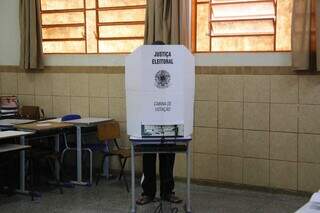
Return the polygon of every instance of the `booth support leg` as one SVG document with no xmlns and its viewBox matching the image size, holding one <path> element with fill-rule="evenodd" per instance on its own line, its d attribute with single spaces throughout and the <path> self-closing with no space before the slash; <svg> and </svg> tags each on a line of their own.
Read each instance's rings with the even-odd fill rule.
<svg viewBox="0 0 320 213">
<path fill-rule="evenodd" d="M 191 158 L 190 149 L 190 145 L 188 142 L 187 147 L 186 157 L 187 163 L 187 196 L 186 211 L 187 213 L 191 213 L 191 196 L 190 192 L 191 182 Z"/>
<path fill-rule="evenodd" d="M 131 209 L 131 213 L 136 213 L 136 209 L 135 196 L 135 155 L 134 146 L 132 142 L 131 145 L 131 186 L 132 200 Z"/>
</svg>

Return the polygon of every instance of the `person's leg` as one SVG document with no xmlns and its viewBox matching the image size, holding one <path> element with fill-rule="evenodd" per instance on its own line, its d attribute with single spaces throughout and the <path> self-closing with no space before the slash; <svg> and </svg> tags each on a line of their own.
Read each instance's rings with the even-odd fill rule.
<svg viewBox="0 0 320 213">
<path fill-rule="evenodd" d="M 167 197 L 172 194 L 172 193 L 174 189 L 174 183 L 173 172 L 174 166 L 175 154 L 173 153 L 166 153 L 162 154 L 159 154 L 159 158 L 160 164 L 159 163 L 160 171 L 160 194 L 161 198 L 163 198 Z"/>
<path fill-rule="evenodd" d="M 143 154 L 143 172 L 144 178 L 142 184 L 143 191 L 142 195 L 148 196 L 152 198 L 154 198 L 156 193 L 156 159 L 157 155 L 155 154 Z"/>
</svg>

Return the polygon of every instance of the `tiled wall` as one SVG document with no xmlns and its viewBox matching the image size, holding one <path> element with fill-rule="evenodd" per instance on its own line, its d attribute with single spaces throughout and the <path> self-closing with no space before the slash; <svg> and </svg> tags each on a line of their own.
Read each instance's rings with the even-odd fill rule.
<svg viewBox="0 0 320 213">
<path fill-rule="evenodd" d="M 320 76 L 314 75 L 276 75 L 276 71 L 270 76 L 266 71 L 264 75 L 237 75 L 225 73 L 211 73 L 212 68 L 198 68 L 196 77 L 195 118 L 194 139 L 192 145 L 193 178 L 198 179 L 219 181 L 292 190 L 307 191 L 314 191 L 320 189 Z M 45 109 L 47 115 L 56 116 L 71 112 L 79 113 L 85 116 L 107 116 L 115 118 L 121 122 L 123 135 L 125 139 L 125 119 L 124 79 L 123 68 L 115 72 L 67 72 L 50 72 L 26 74 L 19 72 L 0 72 L 2 94 L 18 94 L 22 103 L 28 105 L 33 104 L 38 105 Z M 176 168 L 176 175 L 181 177 L 185 175 L 184 155 L 177 155 Z M 251 68 L 250 74 L 255 72 L 256 68 Z"/>
</svg>

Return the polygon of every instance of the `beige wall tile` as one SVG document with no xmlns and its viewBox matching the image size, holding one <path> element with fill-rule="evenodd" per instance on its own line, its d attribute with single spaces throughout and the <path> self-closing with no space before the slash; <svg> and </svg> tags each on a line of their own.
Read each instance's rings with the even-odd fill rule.
<svg viewBox="0 0 320 213">
<path fill-rule="evenodd" d="M 52 80 L 52 74 L 50 73 L 36 73 L 35 76 L 35 94 L 38 95 L 52 95 L 52 85 L 53 87 Z"/>
<path fill-rule="evenodd" d="M 88 74 L 84 73 L 71 73 L 69 74 L 70 90 L 70 95 L 73 96 L 88 96 L 89 92 L 89 87 Z"/>
<path fill-rule="evenodd" d="M 218 129 L 218 148 L 219 154 L 228 155 L 243 156 L 243 130 L 223 129 Z"/>
<path fill-rule="evenodd" d="M 60 96 L 69 96 L 70 94 L 70 89 L 69 74 L 63 73 L 53 73 L 51 77 L 52 77 L 52 91 L 53 95 Z"/>
<path fill-rule="evenodd" d="M 99 74 L 91 73 L 93 74 L 89 74 L 89 95 L 92 97 L 108 97 L 108 75 L 106 74 Z"/>
<path fill-rule="evenodd" d="M 200 154 L 195 154 L 194 157 L 194 175 L 196 179 L 209 180 L 217 180 L 218 178 L 218 159 L 216 155 Z"/>
<path fill-rule="evenodd" d="M 270 78 L 269 76 L 259 75 L 250 75 L 244 77 L 244 101 L 247 102 L 270 102 Z"/>
<path fill-rule="evenodd" d="M 249 185 L 262 186 L 269 186 L 269 161 L 264 159 L 245 158 L 244 161 L 244 183 Z"/>
<path fill-rule="evenodd" d="M 125 99 L 121 98 L 109 98 L 109 108 L 108 106 L 109 112 L 109 117 L 114 119 L 118 121 L 126 121 L 126 110 Z"/>
<path fill-rule="evenodd" d="M 270 132 L 270 159 L 284 160 L 289 161 L 297 161 L 297 135 L 298 134 L 294 133 Z"/>
<path fill-rule="evenodd" d="M 193 140 L 194 151 L 196 152 L 212 154 L 216 154 L 218 153 L 217 142 L 217 129 L 215 128 L 211 128 L 195 127 L 194 130 L 194 136 Z"/>
<path fill-rule="evenodd" d="M 296 162 L 278 161 L 271 160 L 270 163 L 270 186 L 272 187 L 285 189 L 296 190 L 297 188 L 297 164 Z"/>
<path fill-rule="evenodd" d="M 106 98 L 97 98 L 91 97 L 90 100 L 90 116 L 93 117 L 108 117 L 108 99 Z"/>
<path fill-rule="evenodd" d="M 70 103 L 70 97 L 68 96 L 53 96 L 53 115 L 56 116 L 61 116 L 67 114 L 69 114 L 71 112 Z"/>
<path fill-rule="evenodd" d="M 125 96 L 125 83 L 124 74 L 109 74 L 108 77 L 108 83 L 109 89 L 108 87 L 109 96 L 107 97 L 114 97 L 118 98 L 121 97 L 121 98 Z"/>
<path fill-rule="evenodd" d="M 1 87 L 2 81 L 1 82 L 2 74 L 0 71 L 0 95 L 2 95 L 2 87 L 1 89 L 2 85 Z"/>
<path fill-rule="evenodd" d="M 71 97 L 70 101 L 71 103 L 71 111 L 72 113 L 81 115 L 83 117 L 88 117 L 89 115 L 89 98 L 87 97 Z"/>
<path fill-rule="evenodd" d="M 18 95 L 18 99 L 21 106 L 34 106 L 35 102 L 35 100 L 34 95 Z"/>
<path fill-rule="evenodd" d="M 276 131 L 297 132 L 298 120 L 298 106 L 295 104 L 271 104 L 270 119 L 270 130 L 275 131 Z"/>
<path fill-rule="evenodd" d="M 303 134 L 299 134 L 298 139 L 298 156 L 299 162 L 305 162 L 316 163 L 320 163 L 320 135 Z"/>
<path fill-rule="evenodd" d="M 120 137 L 121 137 L 119 141 L 118 142 L 121 147 L 130 148 L 131 146 L 131 142 L 129 142 L 127 131 L 127 126 L 126 122 L 119 122 L 120 124 Z"/>
<path fill-rule="evenodd" d="M 261 158 L 265 158 L 265 159 L 269 158 L 269 132 L 263 131 L 244 131 L 244 156 L 251 157 Z"/>
<path fill-rule="evenodd" d="M 244 106 L 244 129 L 259 130 L 269 130 L 269 104 L 263 103 L 245 103 Z"/>
<path fill-rule="evenodd" d="M 240 75 L 220 75 L 219 78 L 218 98 L 219 98 L 220 101 L 243 101 L 243 77 Z"/>
<path fill-rule="evenodd" d="M 243 103 L 239 102 L 219 102 L 218 105 L 219 103 L 218 111 L 219 109 L 218 122 L 218 126 L 221 128 L 233 128 L 242 129 L 243 125 Z"/>
<path fill-rule="evenodd" d="M 18 94 L 29 95 L 34 95 L 35 91 L 35 74 L 33 73 L 18 73 Z"/>
<path fill-rule="evenodd" d="M 52 96 L 35 96 L 35 105 L 40 107 L 40 108 L 44 110 L 45 117 L 52 117 L 53 115 L 53 100 Z"/>
<path fill-rule="evenodd" d="M 209 101 L 196 101 L 195 104 L 195 126 L 210 127 L 217 127 L 217 102 Z"/>
<path fill-rule="evenodd" d="M 243 158 L 239 157 L 225 156 L 220 155 L 219 157 L 218 155 L 218 169 L 219 179 L 220 181 L 236 183 L 243 183 Z"/>
<path fill-rule="evenodd" d="M 177 177 L 186 177 L 186 172 L 187 174 L 186 167 L 186 157 L 185 155 L 180 153 L 180 154 L 177 153 L 175 157 L 174 172 L 174 176 Z M 192 163 L 191 168 L 194 168 L 193 167 L 193 163 Z M 192 169 L 192 174 L 193 172 L 194 174 L 194 170 Z M 191 155 L 194 156 L 196 155 Z M 190 161 L 192 162 L 194 161 Z M 193 174 L 192 175 L 193 178 Z"/>
<path fill-rule="evenodd" d="M 274 103 L 298 103 L 298 77 L 295 75 L 280 75 L 278 76 L 271 76 L 271 102 Z"/>
<path fill-rule="evenodd" d="M 210 75 L 198 74 L 200 75 L 196 75 L 196 79 L 195 86 L 196 86 L 195 93 L 195 100 L 209 100 L 216 101 L 218 97 L 217 98 L 218 88 L 218 77 L 215 75 Z"/>
<path fill-rule="evenodd" d="M 320 133 L 320 118 L 319 120 L 320 114 L 320 106 L 318 105 L 300 105 L 299 110 L 299 132 L 306 133 Z"/>
<path fill-rule="evenodd" d="M 300 191 L 315 192 L 319 190 L 320 186 L 320 165 L 318 164 L 303 163 L 299 163 L 298 166 L 298 190 Z"/>
<path fill-rule="evenodd" d="M 18 78 L 17 73 L 9 72 L 4 72 L 2 73 L 1 74 L 1 91 L 3 95 L 16 95 L 18 91 L 18 84 L 17 86 Z"/>
<path fill-rule="evenodd" d="M 300 76 L 299 79 L 299 103 L 306 104 L 320 104 L 320 76 Z"/>
</svg>

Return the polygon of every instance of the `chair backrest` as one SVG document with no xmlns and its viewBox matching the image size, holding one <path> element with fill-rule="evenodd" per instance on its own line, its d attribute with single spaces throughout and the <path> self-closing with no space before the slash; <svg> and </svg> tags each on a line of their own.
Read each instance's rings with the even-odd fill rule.
<svg viewBox="0 0 320 213">
<path fill-rule="evenodd" d="M 103 141 L 108 140 L 119 139 L 120 137 L 120 126 L 118 121 L 112 120 L 98 125 L 97 128 L 97 136 L 100 141 L 105 142 Z"/>
<path fill-rule="evenodd" d="M 72 120 L 81 119 L 81 116 L 77 114 L 66 114 L 68 115 L 64 115 L 61 119 L 61 121 L 68 121 Z"/>
<path fill-rule="evenodd" d="M 40 107 L 38 106 L 22 106 L 20 110 L 20 116 L 25 119 L 41 120 L 40 119 Z"/>
</svg>

